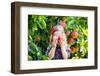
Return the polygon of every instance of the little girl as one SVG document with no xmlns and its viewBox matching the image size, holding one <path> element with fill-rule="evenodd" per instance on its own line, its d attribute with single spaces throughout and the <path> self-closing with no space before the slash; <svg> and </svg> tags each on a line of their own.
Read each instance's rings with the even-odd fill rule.
<svg viewBox="0 0 100 76">
<path fill-rule="evenodd" d="M 50 45 L 47 49 L 46 54 L 49 58 L 50 59 L 66 59 L 70 58 L 70 49 L 67 44 L 66 40 L 66 36 L 64 32 L 64 28 L 60 25 L 55 25 L 57 26 L 52 27 L 52 30 L 50 38 Z"/>
</svg>

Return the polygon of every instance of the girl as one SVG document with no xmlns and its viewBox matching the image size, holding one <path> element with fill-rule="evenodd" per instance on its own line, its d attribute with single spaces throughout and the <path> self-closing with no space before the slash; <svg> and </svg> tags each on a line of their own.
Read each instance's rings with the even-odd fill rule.
<svg viewBox="0 0 100 76">
<path fill-rule="evenodd" d="M 50 38 L 50 45 L 47 49 L 46 54 L 49 58 L 50 59 L 66 59 L 70 58 L 70 47 L 69 49 L 66 41 L 66 36 L 64 32 L 64 28 L 60 25 L 55 25 L 57 26 L 52 27 L 52 30 Z"/>
</svg>

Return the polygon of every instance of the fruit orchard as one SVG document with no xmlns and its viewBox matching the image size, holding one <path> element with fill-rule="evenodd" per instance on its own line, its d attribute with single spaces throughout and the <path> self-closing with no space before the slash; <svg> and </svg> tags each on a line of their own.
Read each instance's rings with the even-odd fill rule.
<svg viewBox="0 0 100 76">
<path fill-rule="evenodd" d="M 32 15 L 28 15 L 28 60 L 48 60 L 48 58 L 45 54 L 46 50 L 50 43 L 49 43 L 51 31 L 52 26 L 56 26 L 55 25 L 59 24 L 63 25 L 66 35 L 66 37 L 67 43 L 71 50 L 71 59 L 78 59 L 87 58 L 88 56 L 88 22 L 87 17 L 73 16 L 44 16 Z"/>
</svg>

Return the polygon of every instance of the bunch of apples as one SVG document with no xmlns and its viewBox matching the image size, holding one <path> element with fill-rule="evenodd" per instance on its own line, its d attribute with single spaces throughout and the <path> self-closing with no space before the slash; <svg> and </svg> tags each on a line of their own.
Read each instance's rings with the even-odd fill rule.
<svg viewBox="0 0 100 76">
<path fill-rule="evenodd" d="M 68 43 L 70 46 L 72 54 L 73 53 L 74 53 L 78 50 L 77 46 L 74 45 L 73 47 L 73 44 L 76 39 L 77 41 L 78 35 L 79 34 L 75 31 L 69 32 L 71 31 L 67 31 L 66 33 L 66 37 L 68 37 L 70 34 L 70 37 L 68 39 Z"/>
<path fill-rule="evenodd" d="M 78 32 L 76 31 L 71 31 L 73 32 L 68 31 L 66 32 L 66 36 L 68 39 L 68 43 L 70 46 L 72 54 L 73 53 L 77 52 L 78 48 L 76 45 L 73 45 L 75 41 L 76 39 L 77 41 L 78 36 Z M 60 21 L 60 25 L 64 26 L 63 27 L 64 29 L 66 25 L 66 21 L 67 20 L 63 19 L 61 20 Z M 59 37 L 58 39 L 58 43 L 60 41 L 61 37 Z"/>
</svg>

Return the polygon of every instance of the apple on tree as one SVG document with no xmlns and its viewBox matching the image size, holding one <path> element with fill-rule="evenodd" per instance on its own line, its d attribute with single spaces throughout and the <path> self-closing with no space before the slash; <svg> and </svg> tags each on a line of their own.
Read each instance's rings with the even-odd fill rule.
<svg viewBox="0 0 100 76">
<path fill-rule="evenodd" d="M 72 38 L 75 39 L 78 37 L 78 33 L 75 31 L 73 31 L 72 34 Z"/>
</svg>

